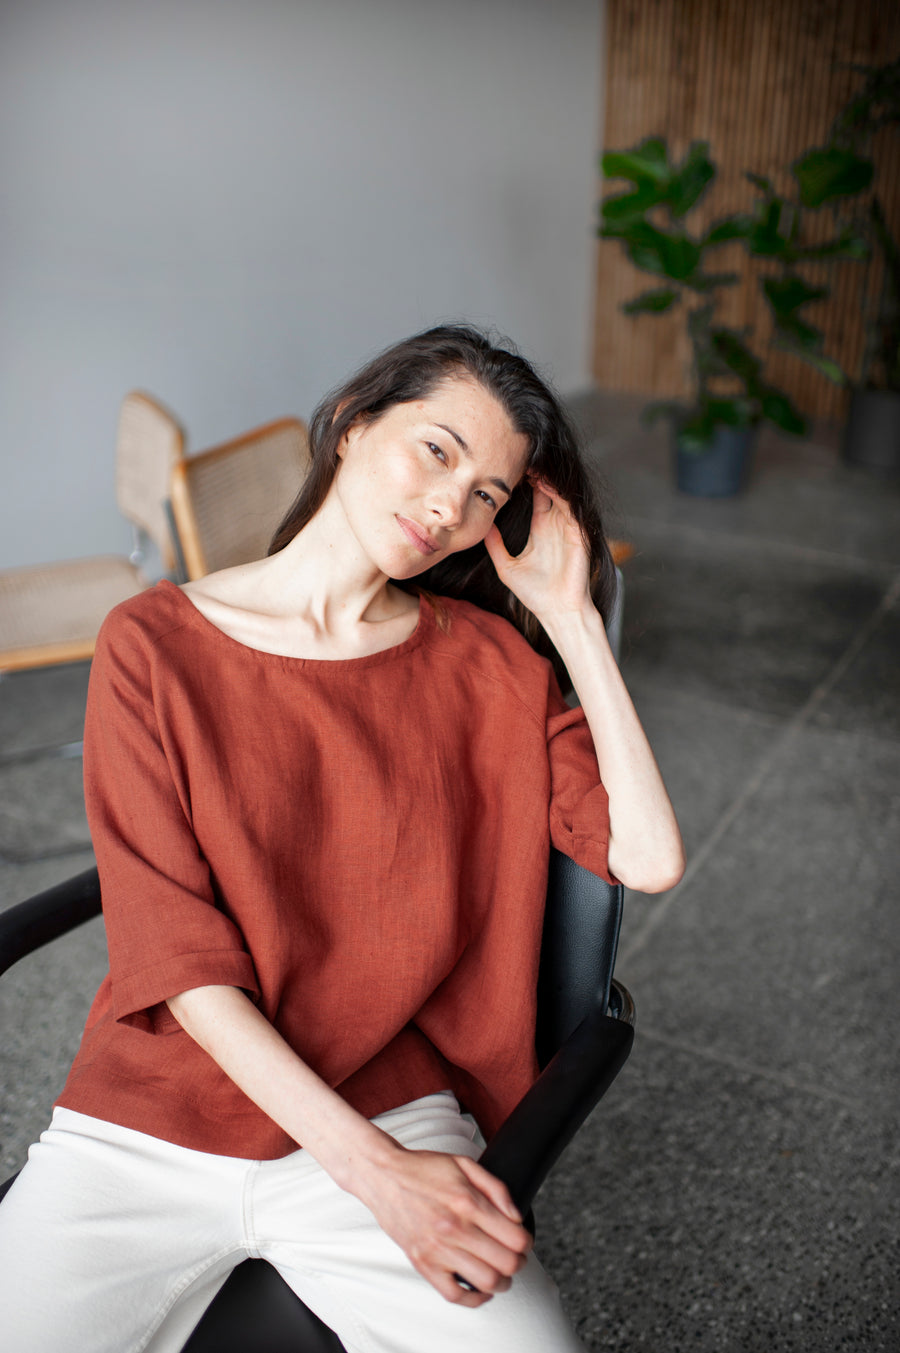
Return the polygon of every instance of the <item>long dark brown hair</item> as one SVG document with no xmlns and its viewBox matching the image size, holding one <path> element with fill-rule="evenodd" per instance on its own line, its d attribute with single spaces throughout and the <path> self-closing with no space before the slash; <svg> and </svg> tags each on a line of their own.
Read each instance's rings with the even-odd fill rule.
<svg viewBox="0 0 900 1353">
<path fill-rule="evenodd" d="M 555 393 L 522 356 L 468 325 L 446 325 L 432 328 L 388 348 L 322 401 L 313 415 L 310 428 L 311 469 L 298 496 L 274 534 L 268 553 L 281 551 L 312 518 L 324 502 L 340 463 L 338 449 L 346 432 L 359 421 L 375 421 L 391 407 L 426 397 L 446 378 L 465 376 L 476 379 L 503 406 L 516 432 L 525 436 L 529 444 L 527 470 L 548 482 L 569 503 L 590 551 L 592 596 L 604 620 L 608 620 L 615 594 L 615 572 L 603 530 L 597 495 L 581 457 L 578 438 Z M 463 598 L 510 620 L 536 650 L 551 659 L 565 687 L 570 684 L 557 654 L 538 621 L 501 582 L 482 543 L 449 556 L 415 578 L 395 583 L 408 592 Z M 495 518 L 508 552 L 518 555 L 528 539 L 532 508 L 531 486 L 524 477 Z"/>
</svg>

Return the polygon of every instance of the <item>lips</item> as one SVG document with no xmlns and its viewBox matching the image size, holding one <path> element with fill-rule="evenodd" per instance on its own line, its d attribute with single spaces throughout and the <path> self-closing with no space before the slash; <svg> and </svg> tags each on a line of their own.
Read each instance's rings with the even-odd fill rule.
<svg viewBox="0 0 900 1353">
<path fill-rule="evenodd" d="M 429 555 L 438 551 L 440 547 L 428 534 L 424 529 L 411 520 L 398 515 L 396 519 L 401 530 L 412 545 L 423 555 Z"/>
</svg>

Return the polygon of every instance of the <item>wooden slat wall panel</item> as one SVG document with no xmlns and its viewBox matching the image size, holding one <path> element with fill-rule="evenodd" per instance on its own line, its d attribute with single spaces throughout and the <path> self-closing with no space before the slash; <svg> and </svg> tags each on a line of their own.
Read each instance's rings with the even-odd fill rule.
<svg viewBox="0 0 900 1353">
<path fill-rule="evenodd" d="M 824 142 L 834 117 L 861 80 L 848 66 L 881 64 L 900 55 L 900 5 L 897 0 L 634 0 L 607 0 L 605 148 L 621 149 L 652 135 L 666 135 L 672 153 L 680 157 L 693 139 L 708 140 L 720 175 L 708 196 L 686 220 L 693 232 L 724 213 L 749 207 L 755 192 L 743 177 L 746 169 L 768 176 L 786 193 L 793 184 L 788 166 L 802 151 Z M 690 353 L 680 316 L 628 318 L 620 313 L 620 303 L 653 284 L 649 275 L 632 268 L 619 244 L 611 241 L 598 244 L 594 376 L 599 386 L 668 396 L 686 393 Z M 755 274 L 772 266 L 747 260 L 739 244 L 714 254 L 716 270 L 740 269 L 747 279 L 726 294 L 720 316 L 732 326 L 754 325 L 757 351 L 767 353 L 767 377 L 787 391 L 808 415 L 843 418 L 847 395 L 798 359 L 763 348 L 771 326 Z M 864 340 L 860 308 L 863 287 L 874 296 L 880 281 L 878 263 L 805 266 L 805 277 L 831 285 L 831 299 L 804 312 L 826 332 L 826 348 L 853 377 L 858 374 Z M 880 134 L 878 189 L 895 232 L 900 226 L 900 135 L 888 128 Z M 809 239 L 826 238 L 831 230 L 826 211 L 810 217 Z"/>
</svg>

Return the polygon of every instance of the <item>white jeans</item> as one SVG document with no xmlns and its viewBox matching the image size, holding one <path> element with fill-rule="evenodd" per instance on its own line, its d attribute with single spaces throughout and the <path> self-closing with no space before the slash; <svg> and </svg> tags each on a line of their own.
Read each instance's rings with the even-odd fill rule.
<svg viewBox="0 0 900 1353">
<path fill-rule="evenodd" d="M 0 1209 L 0 1324 L 6 1353 L 177 1353 L 233 1267 L 247 1257 L 264 1257 L 354 1353 L 584 1353 L 560 1308 L 555 1287 L 532 1255 L 507 1292 L 474 1310 L 447 1303 L 415 1270 L 361 1202 L 339 1188 L 303 1149 L 276 1161 L 255 1162 L 193 1151 L 65 1109 L 58 1109 Z M 478 1157 L 482 1148 L 473 1123 L 462 1115 L 452 1094 L 428 1096 L 373 1120 L 406 1146 Z"/>
</svg>

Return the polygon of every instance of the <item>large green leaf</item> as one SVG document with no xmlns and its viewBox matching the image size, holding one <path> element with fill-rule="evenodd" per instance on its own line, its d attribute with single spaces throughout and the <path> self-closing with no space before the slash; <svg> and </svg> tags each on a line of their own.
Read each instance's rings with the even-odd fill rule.
<svg viewBox="0 0 900 1353">
<path fill-rule="evenodd" d="M 643 184 L 635 191 L 611 196 L 604 199 L 601 210 L 604 225 L 616 225 L 634 219 L 641 219 L 646 211 L 664 201 L 664 197 L 653 184 Z"/>
<path fill-rule="evenodd" d="M 771 277 L 763 279 L 763 289 L 777 317 L 781 318 L 791 314 L 802 305 L 828 296 L 830 290 L 826 287 L 812 287 L 796 273 L 780 278 Z"/>
<path fill-rule="evenodd" d="M 739 274 L 733 273 L 701 273 L 692 275 L 687 283 L 698 292 L 709 292 L 717 287 L 734 285 L 739 279 Z"/>
<path fill-rule="evenodd" d="M 705 399 L 697 406 L 676 418 L 676 434 L 679 447 L 692 453 L 701 453 L 709 449 L 718 427 L 747 428 L 759 420 L 751 401 L 741 396 L 731 398 Z"/>
<path fill-rule="evenodd" d="M 730 330 L 718 329 L 710 335 L 715 350 L 727 367 L 736 374 L 752 389 L 758 381 L 761 363 L 737 336 Z"/>
<path fill-rule="evenodd" d="M 848 230 L 828 241 L 817 244 L 804 246 L 796 250 L 796 257 L 800 260 L 841 259 L 860 261 L 867 259 L 871 251 L 867 240 L 863 237 L 854 235 Z"/>
<path fill-rule="evenodd" d="M 766 195 L 774 197 L 776 194 L 774 186 L 770 179 L 745 170 L 745 177 L 755 186 Z"/>
<path fill-rule="evenodd" d="M 671 179 L 667 189 L 666 196 L 672 215 L 677 219 L 682 218 L 698 200 L 708 185 L 716 176 L 716 170 L 708 154 L 708 144 L 704 142 L 693 142 L 682 164 Z"/>
<path fill-rule="evenodd" d="M 620 239 L 625 245 L 643 245 L 650 248 L 656 248 L 659 231 L 647 221 L 643 215 L 603 224 L 598 232 L 601 238 L 608 239 Z"/>
<path fill-rule="evenodd" d="M 713 347 L 700 343 L 694 349 L 694 359 L 698 375 L 704 380 L 715 377 L 729 377 L 733 375 L 732 371 L 722 360 Z"/>
<path fill-rule="evenodd" d="M 846 378 L 839 365 L 821 352 L 824 336 L 821 331 L 801 318 L 797 312 L 802 305 L 828 296 L 829 288 L 811 286 L 802 278 L 795 274 L 782 278 L 768 278 L 763 280 L 763 287 L 775 315 L 775 339 L 778 346 L 800 357 L 835 383 L 843 384 Z"/>
<path fill-rule="evenodd" d="M 624 236 L 630 258 L 639 268 L 681 282 L 690 277 L 698 265 L 701 255 L 698 247 L 687 235 L 663 232 L 645 222 L 640 222 Z"/>
<path fill-rule="evenodd" d="M 698 200 L 717 172 L 709 157 L 707 142 L 693 142 L 680 165 L 670 163 L 666 141 L 660 138 L 652 138 L 629 150 L 605 152 L 601 160 L 604 176 L 608 179 L 623 178 L 635 183 L 635 194 L 623 194 L 606 201 L 620 204 L 611 208 L 613 219 L 630 212 L 632 205 L 649 207 L 665 202 L 675 219 L 681 219 Z M 604 217 L 609 216 L 604 203 Z"/>
<path fill-rule="evenodd" d="M 750 401 L 740 395 L 732 398 L 708 399 L 706 406 L 709 418 L 715 423 L 719 423 L 734 427 L 749 427 L 753 421 L 753 407 Z"/>
<path fill-rule="evenodd" d="M 601 163 L 605 178 L 624 178 L 639 184 L 668 182 L 672 172 L 665 140 L 651 137 L 630 150 L 605 152 L 602 156 Z"/>
<path fill-rule="evenodd" d="M 642 245 L 629 244 L 628 253 L 631 262 L 641 270 L 653 274 L 665 276 L 665 271 L 658 251 Z"/>
<path fill-rule="evenodd" d="M 752 254 L 764 257 L 782 257 L 792 249 L 789 240 L 782 230 L 782 211 L 785 205 L 781 199 L 773 198 L 760 206 L 759 213 L 752 228 L 747 232 L 747 246 Z"/>
<path fill-rule="evenodd" d="M 685 235 L 673 235 L 664 237 L 660 249 L 665 275 L 675 280 L 682 281 L 689 278 L 699 265 L 701 260 L 701 250 L 695 242 Z"/>
<path fill-rule="evenodd" d="M 763 416 L 786 432 L 800 436 L 805 435 L 807 428 L 807 422 L 786 395 L 772 388 L 767 388 L 760 392 L 760 403 Z"/>
<path fill-rule="evenodd" d="M 847 384 L 847 377 L 837 362 L 821 353 L 800 351 L 795 353 L 827 378 L 841 387 Z"/>
<path fill-rule="evenodd" d="M 661 313 L 669 309 L 679 298 L 679 292 L 669 288 L 658 288 L 643 293 L 622 305 L 622 309 L 624 313 L 632 316 L 647 313 Z"/>
<path fill-rule="evenodd" d="M 745 239 L 751 234 L 756 224 L 756 218 L 747 213 L 740 213 L 729 217 L 725 218 L 710 228 L 702 242 L 705 246 L 712 246 L 728 242 L 737 239 Z"/>
<path fill-rule="evenodd" d="M 776 317 L 775 334 L 779 346 L 786 347 L 800 355 L 806 357 L 820 350 L 824 335 L 821 331 L 793 314 L 786 314 Z"/>
<path fill-rule="evenodd" d="M 833 145 L 810 151 L 790 167 L 799 185 L 801 200 L 805 207 L 816 208 L 835 198 L 854 195 L 866 189 L 871 183 L 874 173 L 874 163 L 850 151 Z"/>
</svg>

